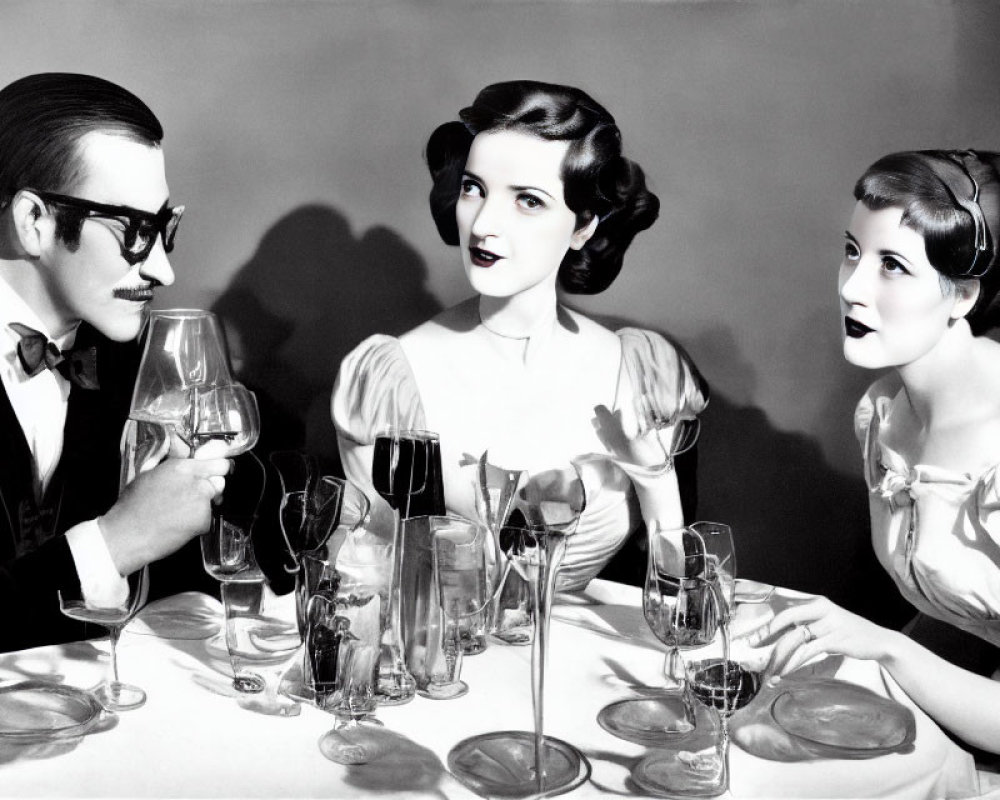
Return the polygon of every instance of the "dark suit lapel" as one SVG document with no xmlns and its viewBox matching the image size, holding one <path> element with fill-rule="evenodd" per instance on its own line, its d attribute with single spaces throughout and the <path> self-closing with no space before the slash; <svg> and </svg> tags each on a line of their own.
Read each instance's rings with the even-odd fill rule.
<svg viewBox="0 0 1000 800">
<path fill-rule="evenodd" d="M 23 519 L 34 514 L 34 464 L 28 444 L 4 386 L 0 382 L 0 430 L 3 434 L 0 438 L 0 510 L 0 553 L 10 557 L 21 552 L 25 547 L 20 544 Z"/>
</svg>

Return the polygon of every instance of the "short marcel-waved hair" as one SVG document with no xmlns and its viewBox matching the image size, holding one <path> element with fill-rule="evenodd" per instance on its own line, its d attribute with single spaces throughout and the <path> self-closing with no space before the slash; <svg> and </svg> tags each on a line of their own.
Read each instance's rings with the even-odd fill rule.
<svg viewBox="0 0 1000 800">
<path fill-rule="evenodd" d="M 1000 318 L 1000 304 L 995 303 L 1000 284 L 996 235 L 1000 230 L 1000 175 L 998 169 L 999 153 L 979 151 L 928 150 L 893 153 L 883 157 L 868 168 L 855 185 L 854 197 L 872 211 L 891 207 L 902 209 L 902 223 L 923 237 L 927 259 L 947 283 L 975 277 L 980 281 L 980 295 L 966 319 L 977 334 L 996 326 Z"/>
<path fill-rule="evenodd" d="M 441 237 L 450 246 L 460 243 L 455 212 L 465 165 L 475 135 L 486 131 L 515 130 L 548 140 L 569 141 L 569 147 L 561 168 L 566 206 L 576 214 L 581 227 L 595 215 L 600 221 L 593 235 L 580 250 L 569 249 L 560 266 L 558 277 L 561 288 L 570 293 L 595 294 L 607 288 L 619 274 L 625 253 L 636 234 L 652 225 L 659 213 L 659 199 L 647 188 L 643 170 L 634 162 L 622 156 L 621 134 L 611 114 L 584 92 L 572 87 L 523 80 L 493 84 L 480 91 L 472 105 L 459 111 L 460 120 L 439 125 L 426 144 L 426 159 L 434 182 L 430 195 L 431 211 Z"/>
</svg>

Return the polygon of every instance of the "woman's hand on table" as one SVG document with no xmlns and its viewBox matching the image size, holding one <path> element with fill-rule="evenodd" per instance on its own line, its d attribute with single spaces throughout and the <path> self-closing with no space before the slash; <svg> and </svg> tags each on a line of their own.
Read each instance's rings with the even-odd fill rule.
<svg viewBox="0 0 1000 800">
<path fill-rule="evenodd" d="M 887 654 L 887 642 L 897 634 L 840 607 L 825 597 L 815 596 L 810 599 L 782 610 L 764 624 L 743 634 L 749 644 L 755 647 L 769 641 L 774 643 L 770 659 L 765 670 L 765 679 L 774 683 L 820 654 L 842 655 L 859 659 L 881 661 Z"/>
</svg>

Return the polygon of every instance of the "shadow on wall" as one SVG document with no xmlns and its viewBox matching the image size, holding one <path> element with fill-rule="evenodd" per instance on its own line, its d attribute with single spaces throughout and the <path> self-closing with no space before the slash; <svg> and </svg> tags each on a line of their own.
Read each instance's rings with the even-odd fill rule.
<svg viewBox="0 0 1000 800">
<path fill-rule="evenodd" d="M 697 518 L 730 523 L 737 545 L 737 571 L 741 576 L 827 596 L 838 603 L 881 624 L 899 628 L 914 614 L 875 558 L 870 542 L 868 502 L 859 456 L 857 475 L 845 475 L 830 465 L 817 442 L 804 434 L 779 431 L 758 407 L 737 405 L 720 392 L 718 379 L 709 373 L 703 373 L 711 389 L 711 401 L 703 415 L 697 451 Z M 751 396 L 756 376 L 752 365 L 742 359 L 731 330 L 723 327 L 707 330 L 690 347 L 664 331 L 658 331 L 686 350 L 712 354 L 710 361 L 726 379 L 726 386 L 740 386 L 742 395 Z M 842 409 L 857 402 L 869 378 L 845 367 L 844 393 L 853 393 L 851 399 L 830 398 L 831 425 L 844 425 L 844 435 L 853 439 L 850 412 Z M 602 317 L 598 320 L 613 330 L 635 323 L 622 319 Z"/>
<path fill-rule="evenodd" d="M 309 205 L 292 210 L 265 233 L 253 257 L 237 271 L 234 280 L 213 306 L 226 328 L 238 377 L 257 392 L 264 421 L 260 451 L 304 447 L 322 459 L 325 469 L 340 472 L 335 433 L 329 415 L 330 394 L 340 361 L 357 344 L 372 333 L 400 334 L 437 313 L 441 306 L 425 288 L 427 269 L 418 252 L 389 228 L 375 226 L 356 238 L 345 216 L 329 206 Z"/>
<path fill-rule="evenodd" d="M 806 435 L 778 430 L 759 407 L 737 405 L 714 388 L 710 402 L 702 417 L 699 464 L 699 517 L 731 522 L 737 542 L 738 575 L 822 595 L 881 624 L 899 628 L 913 613 L 875 558 L 870 541 L 868 494 L 862 475 L 859 449 L 857 474 L 845 475 L 827 461 L 818 442 Z M 753 388 L 754 368 L 741 359 L 732 332 L 722 327 L 702 333 L 697 350 L 727 354 L 711 362 L 728 373 L 728 384 Z M 843 426 L 843 436 L 853 442 L 852 409 L 871 377 L 845 366 L 842 387 L 824 408 L 831 426 Z M 831 362 L 831 369 L 841 369 L 840 362 Z M 713 385 L 713 375 L 704 377 Z"/>
</svg>

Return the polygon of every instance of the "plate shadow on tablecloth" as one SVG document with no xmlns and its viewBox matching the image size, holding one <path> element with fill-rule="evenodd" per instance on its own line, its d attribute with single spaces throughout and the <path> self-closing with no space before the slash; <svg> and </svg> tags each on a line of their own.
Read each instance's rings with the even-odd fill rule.
<svg viewBox="0 0 1000 800">
<path fill-rule="evenodd" d="M 433 751 L 392 730 L 382 728 L 367 731 L 367 738 L 378 738 L 383 751 L 381 755 L 366 764 L 346 766 L 345 783 L 360 790 L 393 793 L 406 786 L 409 792 L 432 792 L 448 773 L 443 763 Z"/>
</svg>

